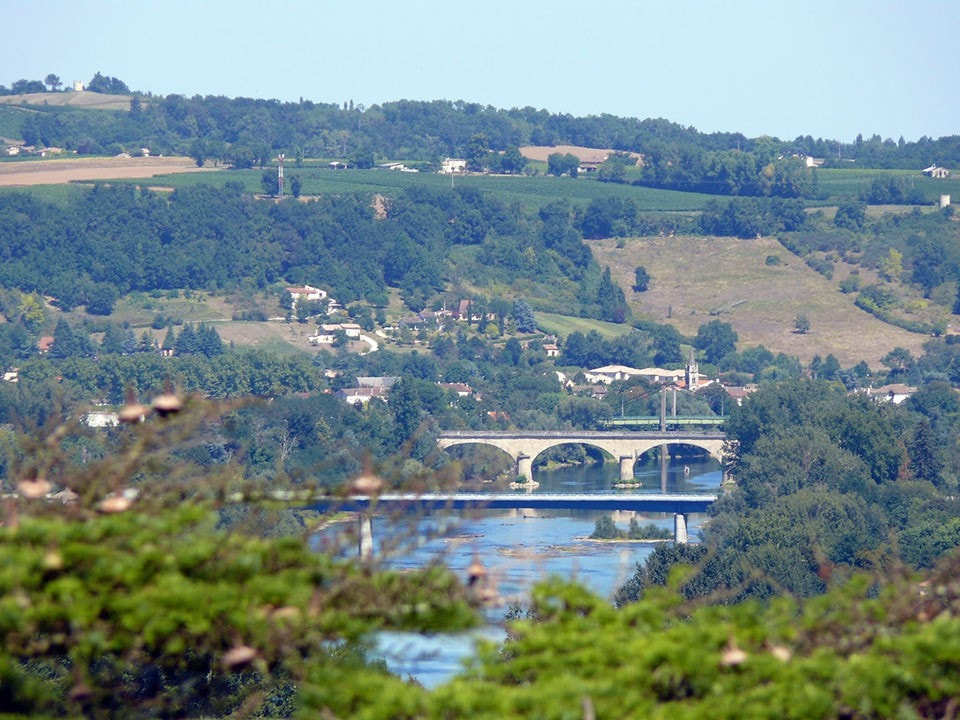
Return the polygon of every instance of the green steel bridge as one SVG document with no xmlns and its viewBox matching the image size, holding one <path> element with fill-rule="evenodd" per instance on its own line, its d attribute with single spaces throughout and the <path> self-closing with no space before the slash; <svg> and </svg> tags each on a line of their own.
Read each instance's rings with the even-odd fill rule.
<svg viewBox="0 0 960 720">
<path fill-rule="evenodd" d="M 667 416 L 663 417 L 657 415 L 649 416 L 617 417 L 599 422 L 602 428 L 647 427 L 658 428 L 675 427 L 687 427 L 720 426 L 727 419 L 723 416 Z"/>
</svg>

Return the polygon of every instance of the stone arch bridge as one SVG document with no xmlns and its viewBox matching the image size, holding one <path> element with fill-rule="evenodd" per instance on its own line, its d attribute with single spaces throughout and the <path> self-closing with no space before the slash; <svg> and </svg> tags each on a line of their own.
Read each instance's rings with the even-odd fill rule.
<svg viewBox="0 0 960 720">
<path fill-rule="evenodd" d="M 511 456 L 516 464 L 517 475 L 531 482 L 533 461 L 542 452 L 552 447 L 565 444 L 585 444 L 602 449 L 620 461 L 620 480 L 627 482 L 633 480 L 636 460 L 652 448 L 674 444 L 686 444 L 704 449 L 713 457 L 722 462 L 725 434 L 719 431 L 678 430 L 672 431 L 545 431 L 541 432 L 525 431 L 454 431 L 441 433 L 438 440 L 439 447 L 444 449 L 459 445 L 472 444 L 485 444 L 499 448 Z"/>
</svg>

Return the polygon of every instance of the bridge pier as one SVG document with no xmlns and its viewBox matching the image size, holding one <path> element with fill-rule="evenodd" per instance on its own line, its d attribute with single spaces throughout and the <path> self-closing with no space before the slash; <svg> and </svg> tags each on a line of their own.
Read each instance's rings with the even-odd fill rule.
<svg viewBox="0 0 960 720">
<path fill-rule="evenodd" d="M 368 512 L 358 512 L 358 519 L 359 526 L 358 531 L 358 554 L 361 560 L 372 560 L 374 552 L 374 548 L 372 522 L 372 515 Z"/>
<path fill-rule="evenodd" d="M 525 455 L 519 455 L 516 461 L 518 477 L 522 478 L 524 482 L 529 483 L 533 481 L 532 468 L 533 458 Z"/>
<path fill-rule="evenodd" d="M 688 540 L 687 525 L 687 518 L 685 514 L 681 513 L 674 513 L 674 535 L 675 543 L 680 544 L 687 544 Z"/>
<path fill-rule="evenodd" d="M 619 478 L 621 482 L 632 482 L 634 479 L 634 472 L 636 460 L 635 456 L 631 455 L 626 456 L 621 456 L 619 459 Z"/>
</svg>

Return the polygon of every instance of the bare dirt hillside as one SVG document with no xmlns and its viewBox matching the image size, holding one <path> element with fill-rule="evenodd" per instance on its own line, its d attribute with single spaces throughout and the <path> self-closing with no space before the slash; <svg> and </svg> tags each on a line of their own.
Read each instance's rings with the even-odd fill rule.
<svg viewBox="0 0 960 720">
<path fill-rule="evenodd" d="M 561 145 L 557 146 L 525 146 L 520 148 L 521 154 L 528 159 L 543 162 L 547 162 L 549 155 L 555 153 L 576 155 L 581 161 L 602 161 L 606 156 L 615 151 L 611 149 L 590 148 L 570 145 Z M 642 157 L 637 153 L 629 153 L 639 161 Z"/>
<path fill-rule="evenodd" d="M 629 239 L 621 249 L 613 239 L 591 243 L 595 256 L 602 267 L 610 267 L 612 277 L 621 285 L 635 314 L 674 325 L 684 334 L 695 335 L 700 325 L 715 319 L 731 324 L 740 337 L 740 345 L 762 345 L 774 352 L 783 352 L 807 362 L 815 355 L 834 354 L 844 367 L 864 360 L 873 368 L 881 368 L 879 360 L 897 345 L 907 348 L 916 355 L 929 338 L 886 324 L 853 305 L 854 296 L 842 294 L 832 282 L 815 272 L 773 238 L 750 240 L 705 237 L 659 237 Z M 647 292 L 633 293 L 634 271 L 639 264 L 646 268 L 652 279 Z M 796 334 L 794 320 L 799 313 L 805 315 L 811 324 L 809 334 Z M 779 256 L 781 265 L 767 265 L 767 256 Z"/>
<path fill-rule="evenodd" d="M 0 186 L 21 186 L 129 178 L 144 178 L 173 173 L 203 171 L 216 171 L 211 168 L 198 168 L 192 159 L 183 157 L 150 157 L 146 158 L 124 157 L 109 158 L 68 158 L 0 163 Z"/>
<path fill-rule="evenodd" d="M 93 109 L 129 110 L 131 95 L 113 95 L 84 91 L 69 91 L 67 92 L 45 93 L 35 93 L 16 95 L 0 96 L 0 104 L 65 106 Z"/>
</svg>

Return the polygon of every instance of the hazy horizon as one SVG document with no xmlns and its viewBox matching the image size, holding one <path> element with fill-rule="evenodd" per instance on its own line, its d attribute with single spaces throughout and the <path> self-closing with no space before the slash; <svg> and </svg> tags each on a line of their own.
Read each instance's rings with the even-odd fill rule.
<svg viewBox="0 0 960 720">
<path fill-rule="evenodd" d="M 941 0 L 914 2 L 769 2 L 750 0 L 722 6 L 705 0 L 665 3 L 600 0 L 591 3 L 493 0 L 459 2 L 370 0 L 358 3 L 279 0 L 269 5 L 221 0 L 131 4 L 120 0 L 40 0 L 8 8 L 4 16 L 11 31 L 0 48 L 1 84 L 57 74 L 66 87 L 75 80 L 88 81 L 97 72 L 120 78 L 132 89 L 159 94 L 206 95 L 372 105 L 401 99 L 465 101 L 505 109 L 530 106 L 560 114 L 661 118 L 705 132 L 740 132 L 751 138 L 768 134 L 787 141 L 803 134 L 851 143 L 858 134 L 895 139 L 954 135 L 960 100 L 946 86 L 956 64 L 948 55 L 954 28 L 960 26 L 960 4 Z"/>
</svg>

